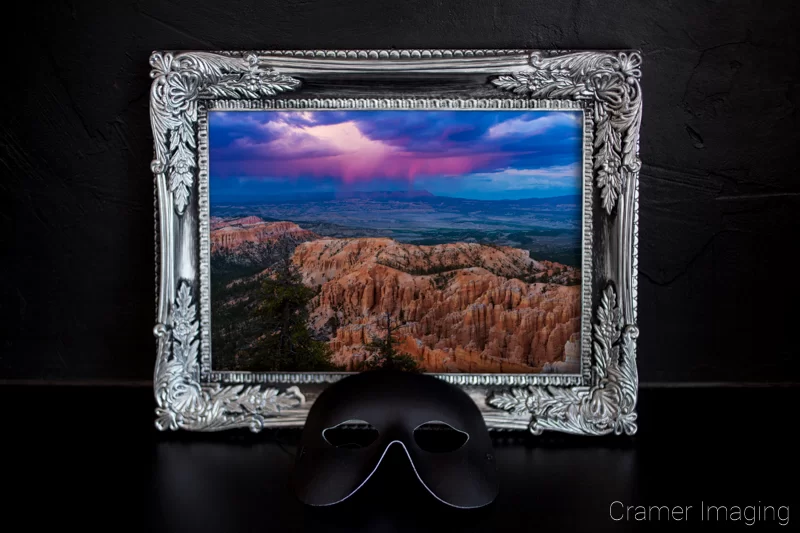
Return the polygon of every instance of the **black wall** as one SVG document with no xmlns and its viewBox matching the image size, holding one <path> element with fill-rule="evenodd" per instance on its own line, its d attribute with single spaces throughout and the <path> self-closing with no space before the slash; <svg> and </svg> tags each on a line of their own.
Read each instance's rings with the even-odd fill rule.
<svg viewBox="0 0 800 533">
<path fill-rule="evenodd" d="M 791 260 L 798 238 L 798 93 L 797 2 L 759 1 L 450 1 L 426 0 L 205 2 L 201 1 L 145 2 L 20 2 L 5 18 L 0 136 L 1 210 L 0 333 L 0 378 L 104 380 L 146 380 L 152 377 L 154 305 L 152 150 L 148 116 L 149 54 L 154 49 L 384 48 L 639 48 L 644 53 L 640 253 L 640 376 L 643 382 L 714 381 L 774 382 L 800 381 L 800 365 L 793 339 L 797 290 Z"/>
</svg>

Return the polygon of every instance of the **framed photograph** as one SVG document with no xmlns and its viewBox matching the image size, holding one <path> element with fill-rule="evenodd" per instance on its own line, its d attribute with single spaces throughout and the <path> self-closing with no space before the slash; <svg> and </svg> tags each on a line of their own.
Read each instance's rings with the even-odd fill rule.
<svg viewBox="0 0 800 533">
<path fill-rule="evenodd" d="M 158 429 L 210 430 L 302 426 L 310 406 L 324 387 L 350 373 L 383 369 L 429 373 L 462 387 L 478 404 L 490 429 L 549 430 L 588 435 L 635 433 L 637 392 L 636 341 L 638 150 L 641 113 L 640 53 L 633 51 L 424 50 L 349 50 L 345 51 L 153 52 L 151 107 L 156 204 L 157 302 L 155 388 Z"/>
</svg>

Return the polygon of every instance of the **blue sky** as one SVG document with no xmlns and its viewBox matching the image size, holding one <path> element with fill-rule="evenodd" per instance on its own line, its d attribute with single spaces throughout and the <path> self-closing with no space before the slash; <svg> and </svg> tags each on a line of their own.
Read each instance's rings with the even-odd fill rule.
<svg viewBox="0 0 800 533">
<path fill-rule="evenodd" d="M 211 202 L 215 203 L 245 201 L 250 202 L 318 193 L 374 191 L 427 190 L 434 195 L 487 200 L 504 200 L 581 194 L 582 136 L 582 114 L 575 111 L 447 111 L 425 110 L 375 111 L 317 111 L 214 111 L 209 113 Z"/>
</svg>

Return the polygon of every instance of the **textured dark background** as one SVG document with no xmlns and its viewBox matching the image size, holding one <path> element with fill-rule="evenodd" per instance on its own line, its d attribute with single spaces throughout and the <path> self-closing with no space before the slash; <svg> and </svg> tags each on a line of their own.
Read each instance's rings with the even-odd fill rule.
<svg viewBox="0 0 800 533">
<path fill-rule="evenodd" d="M 797 240 L 800 187 L 798 183 L 798 2 L 730 1 L 453 1 L 423 0 L 214 2 L 184 1 L 20 2 L 5 19 L 0 139 L 1 259 L 0 266 L 0 378 L 141 381 L 151 378 L 156 348 L 150 331 L 154 323 L 153 202 L 148 111 L 149 53 L 154 49 L 361 48 L 639 48 L 644 54 L 640 253 L 640 375 L 642 382 L 798 382 L 800 365 L 790 336 L 797 294 L 791 260 Z"/>
</svg>

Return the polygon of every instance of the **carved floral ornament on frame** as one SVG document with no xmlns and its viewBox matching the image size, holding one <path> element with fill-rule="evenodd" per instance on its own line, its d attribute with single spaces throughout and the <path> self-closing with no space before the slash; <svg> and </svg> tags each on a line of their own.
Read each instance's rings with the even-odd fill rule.
<svg viewBox="0 0 800 533">
<path fill-rule="evenodd" d="M 152 84 L 150 102 L 154 149 L 153 171 L 156 191 L 157 351 L 154 380 L 158 429 L 209 431 L 246 427 L 255 432 L 271 426 L 301 426 L 318 388 L 345 375 L 341 372 L 218 373 L 210 369 L 209 290 L 209 115 L 212 110 L 385 109 L 446 110 L 576 110 L 583 114 L 581 216 L 580 371 L 574 374 L 454 373 L 437 375 L 464 388 L 478 402 L 490 429 L 527 429 L 537 435 L 546 430 L 586 435 L 635 434 L 637 392 L 636 337 L 639 141 L 641 114 L 640 53 L 632 51 L 420 50 L 353 51 L 157 52 L 150 57 Z M 346 78 L 357 81 L 361 90 L 342 93 L 331 80 Z M 426 84 L 426 78 L 460 83 L 444 97 L 435 83 Z M 392 79 L 404 80 L 404 91 L 412 84 L 413 96 L 389 89 Z M 304 84 L 313 82 L 313 96 L 304 95 Z"/>
</svg>

